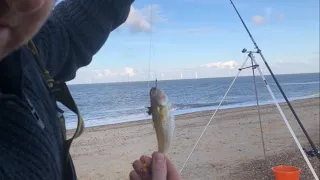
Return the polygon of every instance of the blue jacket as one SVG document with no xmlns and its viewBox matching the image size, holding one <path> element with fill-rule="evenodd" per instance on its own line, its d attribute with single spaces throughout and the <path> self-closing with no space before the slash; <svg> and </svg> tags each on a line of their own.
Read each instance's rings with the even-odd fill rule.
<svg viewBox="0 0 320 180">
<path fill-rule="evenodd" d="M 49 91 L 44 80 L 43 75 L 30 51 L 27 47 L 23 46 L 11 54 L 0 62 L 0 179 L 11 180 L 9 179 L 38 180 L 56 180 L 63 179 L 64 172 L 73 174 L 73 178 L 69 179 L 76 179 L 76 174 L 71 170 L 74 168 L 72 162 L 66 168 L 63 163 L 64 154 L 63 149 L 63 139 L 61 131 L 60 122 L 56 115 L 57 106 L 54 94 Z M 48 69 L 55 80 L 66 82 L 74 78 L 77 70 L 81 67 L 88 65 L 91 61 L 94 54 L 100 49 L 107 39 L 110 33 L 119 26 L 127 19 L 131 5 L 134 0 L 65 0 L 55 7 L 50 17 L 33 39 L 38 49 L 41 62 Z"/>
</svg>

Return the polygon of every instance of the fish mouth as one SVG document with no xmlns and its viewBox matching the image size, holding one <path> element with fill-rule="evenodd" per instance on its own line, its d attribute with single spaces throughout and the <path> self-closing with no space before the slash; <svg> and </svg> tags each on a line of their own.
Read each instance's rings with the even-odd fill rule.
<svg viewBox="0 0 320 180">
<path fill-rule="evenodd" d="M 150 89 L 150 95 L 149 93 L 150 97 L 153 97 L 154 93 L 155 94 L 157 90 L 157 88 L 153 87 Z"/>
<path fill-rule="evenodd" d="M 166 105 L 167 101 L 167 98 L 163 91 L 160 89 L 153 87 L 152 89 L 151 87 L 150 94 L 150 98 L 152 102 L 156 105 L 162 105 L 162 106 Z"/>
</svg>

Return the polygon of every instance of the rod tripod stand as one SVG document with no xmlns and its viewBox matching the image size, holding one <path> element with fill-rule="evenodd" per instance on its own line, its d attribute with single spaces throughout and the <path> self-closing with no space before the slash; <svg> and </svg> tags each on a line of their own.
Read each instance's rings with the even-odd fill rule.
<svg viewBox="0 0 320 180">
<path fill-rule="evenodd" d="M 312 155 L 316 155 L 320 161 L 320 151 L 316 147 L 307 133 L 300 120 L 283 90 L 282 89 L 277 79 L 273 73 L 271 69 L 258 46 L 242 18 L 235 6 L 232 0 L 230 1 L 242 23 L 245 28 L 257 51 L 248 51 L 245 49 L 243 49 L 242 53 L 248 53 L 248 56 L 226 92 L 222 99 L 217 108 L 211 117 L 193 148 L 191 152 L 187 158 L 180 171 L 181 173 L 184 168 L 198 144 L 214 117 L 231 88 L 242 70 L 249 68 L 252 68 L 254 80 L 255 83 L 255 69 L 257 69 L 267 88 L 282 117 L 300 151 L 304 158 L 307 164 L 315 179 L 315 180 L 319 180 L 319 179 L 307 157 L 305 152 L 292 129 L 276 98 L 268 83 L 261 70 L 252 53 L 258 53 L 262 59 L 267 68 L 276 84 L 285 100 L 294 116 L 307 138 L 310 144 L 313 149 Z M 264 147 L 263 133 L 262 129 L 260 113 L 258 97 L 256 83 L 255 84 L 256 99 L 259 113 L 261 133 L 263 145 Z M 246 63 L 249 58 L 251 59 L 251 66 L 247 67 L 244 67 Z M 264 156 L 265 154 L 265 147 L 264 149 Z"/>
<path fill-rule="evenodd" d="M 310 152 L 308 153 L 312 155 L 312 156 L 316 155 L 320 161 L 320 151 L 318 150 L 305 129 L 300 119 L 296 113 L 287 97 L 279 83 L 273 72 L 270 67 L 261 51 L 261 50 L 258 46 L 249 30 L 242 18 L 240 14 L 234 4 L 232 0 L 230 0 L 230 2 L 232 5 L 242 23 L 248 34 L 254 45 L 257 50 L 255 53 L 258 53 L 262 59 L 267 68 L 276 84 L 282 95 L 285 100 L 298 123 L 300 127 L 304 133 L 307 139 L 313 150 Z M 244 53 L 248 51 L 245 49 L 242 51 Z"/>
<path fill-rule="evenodd" d="M 254 81 L 257 104 L 259 116 L 261 133 L 262 140 L 265 160 L 266 159 L 265 148 L 263 136 L 262 125 L 262 120 L 261 122 L 259 103 L 258 99 L 256 83 L 255 76 L 255 69 L 257 69 L 269 92 L 283 119 L 289 131 L 300 151 L 302 155 L 313 175 L 316 180 L 318 180 L 319 179 L 312 166 L 305 152 L 295 134 L 285 115 L 280 106 L 273 92 L 270 87 L 270 86 L 260 68 L 253 54 L 256 53 L 260 53 L 259 51 L 253 52 L 255 51 L 248 51 L 244 49 L 243 48 L 242 53 L 248 53 L 248 58 L 246 59 L 250 58 L 251 60 L 251 66 L 247 67 L 240 67 L 239 72 L 243 70 L 243 69 L 252 68 Z M 304 132 L 306 133 L 305 129 L 303 127 Z M 244 64 L 242 65 L 244 66 L 247 60 L 246 60 Z"/>
<path fill-rule="evenodd" d="M 248 51 L 244 49 L 243 48 L 242 53 L 248 53 L 247 57 L 240 68 L 237 70 L 239 70 L 237 74 L 234 78 L 229 87 L 224 95 L 215 111 L 211 117 L 194 146 L 186 160 L 182 166 L 180 170 L 181 173 L 194 151 L 198 144 L 202 138 L 206 130 L 209 126 L 211 122 L 214 118 L 217 112 L 220 108 L 221 106 L 236 80 L 240 74 L 241 71 L 245 69 L 252 68 L 255 90 L 256 99 L 260 123 L 261 134 L 265 161 L 266 159 L 265 147 L 264 143 L 262 127 L 262 123 L 260 115 L 260 110 L 258 96 L 256 84 L 255 74 L 255 70 L 257 69 L 265 85 L 282 117 L 289 131 L 298 147 L 315 179 L 315 180 L 319 180 L 319 179 L 307 156 L 290 125 L 276 98 L 269 84 L 261 70 L 259 65 L 255 59 L 254 55 L 253 54 L 255 53 L 259 53 L 259 51 L 253 52 L 255 51 Z M 246 63 L 250 57 L 251 62 L 251 66 L 245 67 Z"/>
</svg>

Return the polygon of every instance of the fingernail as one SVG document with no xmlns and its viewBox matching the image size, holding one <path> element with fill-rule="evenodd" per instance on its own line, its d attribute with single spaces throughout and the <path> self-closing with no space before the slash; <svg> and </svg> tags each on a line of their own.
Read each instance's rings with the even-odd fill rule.
<svg viewBox="0 0 320 180">
<path fill-rule="evenodd" d="M 155 160 L 157 163 L 161 163 L 165 160 L 165 156 L 161 153 L 156 153 L 155 156 Z"/>
<path fill-rule="evenodd" d="M 147 166 L 144 162 L 143 167 L 143 171 L 146 172 L 147 172 Z"/>
</svg>

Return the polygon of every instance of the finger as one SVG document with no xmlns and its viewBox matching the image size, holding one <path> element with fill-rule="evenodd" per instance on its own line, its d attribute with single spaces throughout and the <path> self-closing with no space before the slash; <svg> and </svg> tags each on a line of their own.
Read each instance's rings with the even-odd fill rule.
<svg viewBox="0 0 320 180">
<path fill-rule="evenodd" d="M 177 169 L 171 161 L 167 158 L 166 157 L 167 171 L 167 179 L 169 179 L 180 180 L 181 178 L 179 171 Z"/>
<path fill-rule="evenodd" d="M 140 161 L 142 162 L 143 166 L 143 170 L 144 172 L 148 172 L 148 169 L 151 168 L 152 160 L 152 158 L 148 156 L 143 155 L 143 156 L 140 157 Z"/>
<path fill-rule="evenodd" d="M 144 163 L 148 166 L 150 166 L 152 163 L 152 158 L 148 156 L 143 155 L 143 156 L 140 157 L 140 161 L 143 163 Z"/>
<path fill-rule="evenodd" d="M 141 180 L 141 179 L 137 173 L 136 171 L 131 171 L 129 175 L 130 179 L 131 180 Z"/>
<path fill-rule="evenodd" d="M 165 154 L 155 152 L 152 156 L 152 180 L 166 180 L 167 178 L 167 170 L 166 159 L 164 155 Z"/>
<path fill-rule="evenodd" d="M 18 12 L 27 13 L 33 12 L 41 8 L 45 2 L 45 0 L 7 0 L 8 5 L 14 10 Z"/>
<path fill-rule="evenodd" d="M 150 180 L 152 179 L 151 175 L 152 169 L 151 164 L 152 166 L 152 158 L 148 156 L 143 155 L 143 156 L 140 157 L 140 161 L 142 162 L 143 166 L 143 172 L 139 173 L 139 174 L 141 178 L 141 179 L 146 180 Z"/>
<path fill-rule="evenodd" d="M 139 160 L 135 160 L 133 164 L 133 166 L 134 170 L 138 173 L 142 172 L 143 168 L 143 165 L 141 161 Z"/>
</svg>

